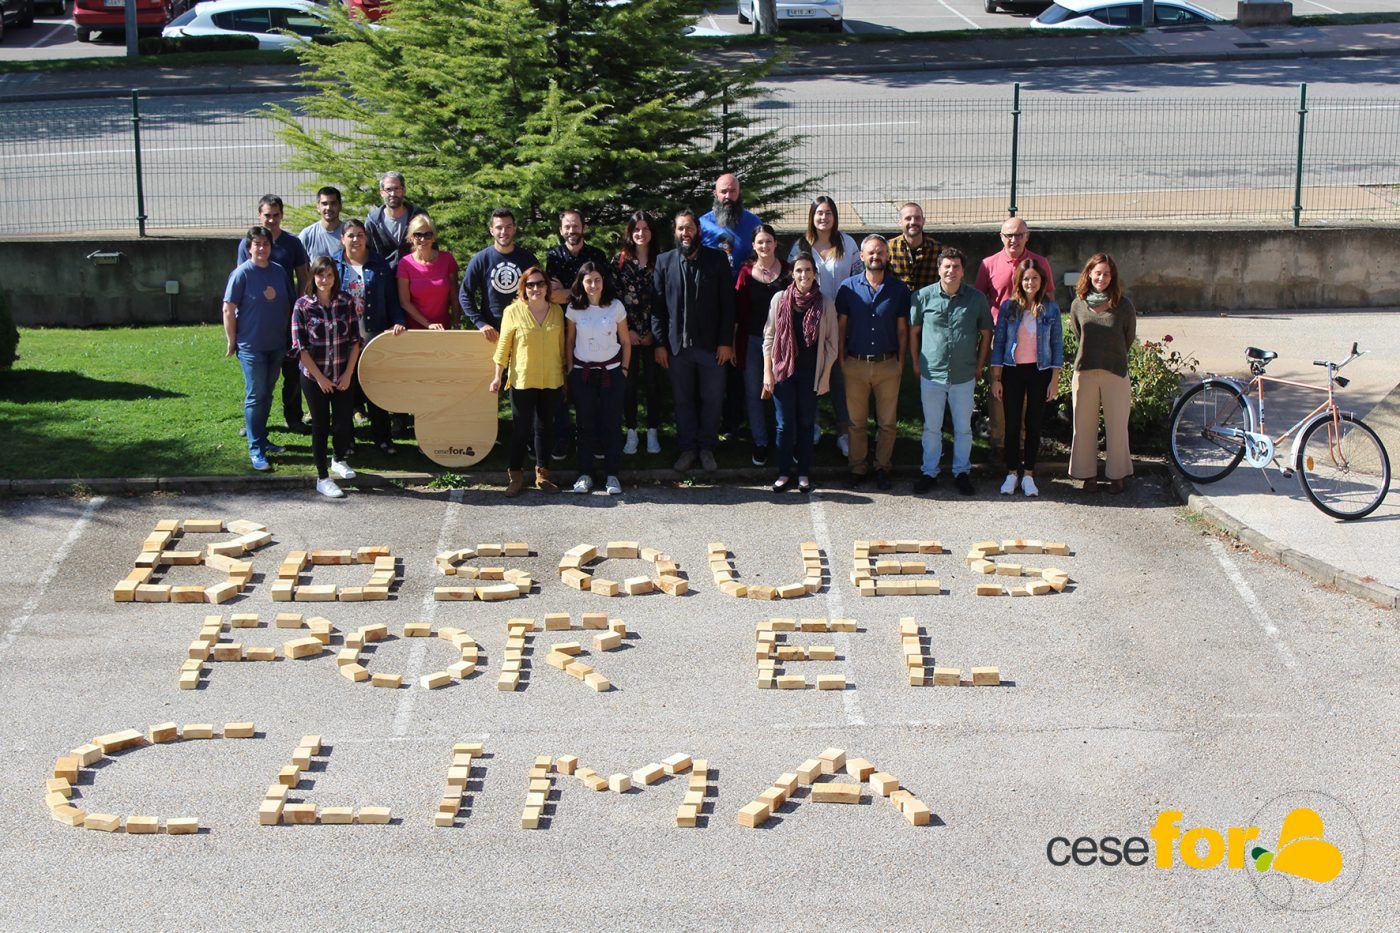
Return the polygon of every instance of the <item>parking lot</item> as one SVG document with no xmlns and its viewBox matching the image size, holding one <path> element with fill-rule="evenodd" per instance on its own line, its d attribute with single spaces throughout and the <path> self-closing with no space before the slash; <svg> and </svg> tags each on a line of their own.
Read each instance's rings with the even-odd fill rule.
<svg viewBox="0 0 1400 933">
<path fill-rule="evenodd" d="M 1334 929 L 1380 928 L 1392 909 L 1393 772 L 1397 661 L 1392 616 L 1228 546 L 1185 519 L 1156 479 L 1144 476 L 1128 495 L 1085 502 L 1058 482 L 1038 501 L 829 491 L 777 499 L 757 488 L 635 487 L 624 497 L 502 498 L 497 490 L 364 492 L 336 504 L 301 493 L 0 502 L 0 639 L 7 766 L 0 790 L 0 855 L 8 875 L 0 910 L 18 928 L 88 925 L 96 910 L 113 929 L 313 924 L 317 926 L 641 928 L 685 924 L 750 929 L 758 916 L 779 927 L 925 929 L 941 920 L 979 928 L 1103 924 L 1130 930 L 1220 924 L 1252 928 L 1285 919 L 1242 870 L 1051 865 L 1045 848 L 1054 837 L 1146 836 L 1160 810 L 1182 810 L 1181 827 L 1242 825 L 1278 795 L 1320 791 L 1342 801 L 1366 837 L 1331 823 L 1327 835 L 1348 853 L 1336 904 L 1308 918 Z M 212 517 L 266 523 L 274 540 L 255 552 L 248 592 L 221 606 L 111 601 L 158 520 Z M 197 836 L 108 834 L 54 823 L 43 801 L 54 758 L 98 735 L 164 723 L 256 723 L 256 739 L 168 743 L 120 752 L 83 771 L 73 803 L 89 812 L 199 818 Z M 856 807 L 817 803 L 803 787 L 759 830 L 740 827 L 737 813 L 776 779 L 833 746 L 890 774 L 932 810 L 931 826 L 913 826 L 868 786 Z M 291 550 L 390 546 L 401 578 L 387 602 L 272 602 L 276 568 Z M 540 830 L 519 828 L 536 756 L 572 755 L 607 778 L 677 753 L 709 761 L 710 787 L 697 828 L 676 827 L 684 776 L 624 794 L 590 792 L 577 778 L 557 776 Z M 568 548 L 628 539 L 669 552 L 691 580 L 691 594 L 606 597 L 565 588 L 554 568 Z M 262 627 L 229 631 L 244 646 L 278 646 L 296 634 L 272 626 L 275 612 L 325 616 L 336 630 L 325 654 L 296 661 L 209 663 L 198 690 L 178 689 L 179 670 L 207 614 L 257 613 Z M 964 554 L 975 542 L 1019 538 L 1067 542 L 1072 556 L 1020 559 L 1062 565 L 1073 581 L 1063 592 L 1034 598 L 978 597 Z M 787 673 L 844 675 L 844 691 L 758 689 L 754 624 L 771 617 L 855 619 L 857 632 L 790 635 L 790 644 L 834 644 L 837 661 L 788 663 Z M 512 540 L 529 544 L 534 556 L 486 561 L 531 572 L 532 594 L 504 603 L 434 601 L 439 551 Z M 938 539 L 951 554 L 898 556 L 926 560 L 941 595 L 862 597 L 848 579 L 856 540 Z M 391 825 L 259 826 L 260 799 L 308 733 L 325 744 L 292 795 L 320 807 L 389 806 Z M 626 623 L 625 648 L 597 651 L 589 631 L 533 633 L 520 687 L 499 691 L 509 619 L 601 611 Z M 723 596 L 709 578 L 708 543 L 725 543 L 744 583 L 782 585 L 801 578 L 800 543 L 818 543 L 828 571 L 820 593 L 773 603 Z M 1000 687 L 909 686 L 897 628 L 909 616 L 924 630 L 928 667 L 998 667 Z M 418 680 L 457 659 L 442 639 L 401 637 L 410 622 L 464 629 L 482 648 L 478 672 L 429 691 Z M 383 623 L 393 636 L 363 654 L 370 672 L 403 674 L 406 687 L 382 690 L 337 675 L 336 653 L 358 627 Z M 432 822 L 455 742 L 484 743 L 454 827 Z M 615 688 L 600 694 L 543 661 L 550 644 L 571 639 Z M 303 583 L 359 586 L 368 568 L 325 566 Z M 209 568 L 175 566 L 163 582 L 184 586 L 218 581 Z M 642 560 L 609 560 L 592 568 L 615 579 L 649 571 Z M 229 536 L 189 534 L 176 547 L 190 550 Z"/>
</svg>

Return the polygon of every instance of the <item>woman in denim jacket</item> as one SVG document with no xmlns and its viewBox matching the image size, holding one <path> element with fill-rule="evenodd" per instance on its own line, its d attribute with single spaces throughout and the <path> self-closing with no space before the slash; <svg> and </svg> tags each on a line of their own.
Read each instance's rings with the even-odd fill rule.
<svg viewBox="0 0 1400 933">
<path fill-rule="evenodd" d="M 1019 487 L 1026 496 L 1039 496 L 1034 476 L 1041 435 L 1040 431 L 1045 405 L 1058 395 L 1059 374 L 1063 361 L 1063 340 L 1060 308 L 1049 296 L 1049 285 L 1033 260 L 1025 259 L 1016 267 L 1013 294 L 1000 308 L 991 353 L 992 395 L 1004 404 L 1006 428 L 1005 459 L 1008 472 L 999 492 L 1010 496 Z M 1024 448 L 1022 444 L 1022 423 L 1024 415 Z"/>
</svg>

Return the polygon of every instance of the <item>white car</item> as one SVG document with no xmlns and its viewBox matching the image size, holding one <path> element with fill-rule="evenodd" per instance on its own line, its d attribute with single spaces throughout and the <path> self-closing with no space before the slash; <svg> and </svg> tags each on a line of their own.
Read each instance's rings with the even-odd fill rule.
<svg viewBox="0 0 1400 933">
<path fill-rule="evenodd" d="M 834 32 L 841 32 L 844 20 L 844 0 L 776 0 L 776 14 L 781 25 L 790 25 L 808 24 Z M 737 7 L 738 23 L 747 25 L 754 21 L 754 8 L 757 0 L 738 0 Z"/>
<path fill-rule="evenodd" d="M 1142 3 L 1129 0 L 1057 0 L 1030 24 L 1034 28 L 1079 29 L 1125 28 L 1142 26 Z M 1148 25 L 1159 27 L 1197 25 L 1224 22 L 1221 17 L 1184 0 L 1154 0 L 1154 22 Z"/>
<path fill-rule="evenodd" d="M 170 22 L 161 33 L 167 38 L 226 35 L 253 35 L 258 39 L 259 49 L 288 49 L 327 31 L 327 26 L 319 12 L 323 6 L 310 0 L 215 0 L 197 4 Z"/>
</svg>

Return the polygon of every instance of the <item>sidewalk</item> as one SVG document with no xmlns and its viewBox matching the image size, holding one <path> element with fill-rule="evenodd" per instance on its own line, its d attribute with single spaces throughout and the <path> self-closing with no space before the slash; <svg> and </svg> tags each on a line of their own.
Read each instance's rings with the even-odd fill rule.
<svg viewBox="0 0 1400 933">
<path fill-rule="evenodd" d="M 991 39 L 852 41 L 792 46 L 787 60 L 774 71 L 781 76 L 930 72 L 1056 66 L 1139 64 L 1167 62 L 1224 62 L 1360 56 L 1400 55 L 1400 23 L 1385 24 L 1239 28 L 1230 24 L 1157 30 L 1121 35 L 1044 35 L 1030 29 L 1019 37 Z M 300 86 L 287 83 L 287 65 L 213 65 L 170 67 L 153 66 L 39 73 L 0 74 L 0 103 L 121 96 L 134 87 L 151 96 L 297 91 Z M 771 58 L 774 50 L 758 48 L 703 50 L 702 59 L 735 66 Z"/>
</svg>

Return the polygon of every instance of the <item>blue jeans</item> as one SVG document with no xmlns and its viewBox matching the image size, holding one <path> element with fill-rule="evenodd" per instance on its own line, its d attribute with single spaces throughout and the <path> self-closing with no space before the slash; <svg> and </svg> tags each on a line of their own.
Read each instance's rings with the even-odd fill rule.
<svg viewBox="0 0 1400 933">
<path fill-rule="evenodd" d="M 683 452 L 714 451 L 717 445 L 725 392 L 725 369 L 717 361 L 715 351 L 692 346 L 670 356 L 669 369 L 673 390 L 676 414 L 678 449 Z"/>
<path fill-rule="evenodd" d="M 972 446 L 971 420 L 973 409 L 975 379 L 962 383 L 950 385 L 929 380 L 920 376 L 920 389 L 924 421 L 922 440 L 923 455 L 922 472 L 929 476 L 938 476 L 942 450 L 942 427 L 946 405 L 951 410 L 954 436 L 952 472 L 955 477 L 970 472 L 970 457 Z"/>
<path fill-rule="evenodd" d="M 237 356 L 242 368 L 245 384 L 244 414 L 248 448 L 250 456 L 266 456 L 268 442 L 267 431 L 267 421 L 277 380 L 282 370 L 282 362 L 285 356 L 285 350 L 257 351 L 237 348 Z"/>
<path fill-rule="evenodd" d="M 775 384 L 774 395 L 777 426 L 777 475 L 792 475 L 794 466 L 797 476 L 808 476 L 810 472 L 814 444 L 813 431 L 817 415 L 817 395 L 815 389 L 815 369 L 799 366 L 789 378 Z"/>
<path fill-rule="evenodd" d="M 751 438 L 757 447 L 767 447 L 769 443 L 766 406 L 762 396 L 764 367 L 763 352 L 763 336 L 749 336 L 745 366 L 745 389 Z"/>
</svg>

